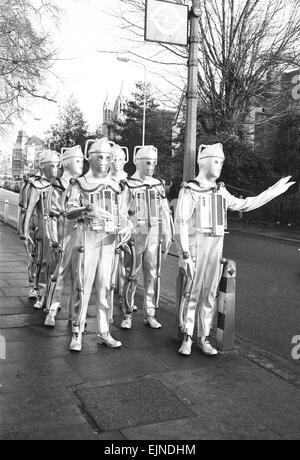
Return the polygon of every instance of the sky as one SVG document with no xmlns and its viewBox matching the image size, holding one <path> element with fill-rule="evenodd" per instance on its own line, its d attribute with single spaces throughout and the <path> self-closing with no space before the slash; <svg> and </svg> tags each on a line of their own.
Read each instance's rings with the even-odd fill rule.
<svg viewBox="0 0 300 460">
<path fill-rule="evenodd" d="M 110 11 L 117 13 L 120 5 L 119 0 L 60 0 L 60 6 L 63 10 L 60 16 L 60 24 L 56 26 L 47 20 L 44 25 L 50 32 L 58 52 L 52 71 L 52 75 L 47 78 L 47 86 L 49 95 L 53 96 L 57 103 L 41 102 L 32 103 L 23 121 L 17 121 L 13 129 L 0 140 L 0 150 L 11 146 L 19 129 L 24 129 L 28 135 L 36 135 L 42 137 L 53 123 L 57 121 L 59 108 L 65 105 L 68 98 L 72 95 L 77 99 L 91 130 L 95 129 L 102 121 L 102 107 L 108 91 L 112 104 L 119 93 L 123 80 L 125 95 L 129 96 L 134 89 L 136 81 L 144 81 L 144 67 L 137 64 L 132 60 L 147 63 L 147 80 L 154 83 L 154 87 L 165 93 L 173 89 L 161 76 L 164 72 L 163 66 L 153 65 L 134 57 L 124 51 L 131 50 L 134 46 L 128 39 L 131 35 L 121 29 L 119 20 L 106 12 Z M 143 42 L 137 53 L 148 55 L 156 52 L 152 43 Z M 118 52 L 123 56 L 131 57 L 131 61 L 127 63 L 117 61 Z M 99 53 L 98 50 L 113 51 L 114 53 Z M 179 82 L 177 90 L 183 85 Z"/>
</svg>

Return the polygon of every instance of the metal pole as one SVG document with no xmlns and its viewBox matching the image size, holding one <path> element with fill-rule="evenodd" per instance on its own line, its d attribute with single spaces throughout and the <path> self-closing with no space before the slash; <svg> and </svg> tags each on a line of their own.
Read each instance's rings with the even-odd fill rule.
<svg viewBox="0 0 300 460">
<path fill-rule="evenodd" d="M 235 348 L 234 346 L 235 330 L 235 312 L 236 290 L 236 262 L 232 260 L 222 259 L 223 267 L 223 272 L 219 287 L 219 294 L 217 302 L 218 310 L 217 333 L 216 339 L 217 339 L 218 350 L 225 353 L 234 352 Z"/>
<path fill-rule="evenodd" d="M 198 0 L 193 0 L 193 5 L 190 14 L 190 31 L 188 69 L 187 99 L 186 110 L 186 126 L 185 137 L 184 160 L 183 180 L 187 181 L 195 177 L 196 149 L 197 121 L 198 88 L 198 47 L 199 41 L 198 30 L 199 14 L 196 9 L 199 5 Z"/>
<path fill-rule="evenodd" d="M 19 233 L 20 229 L 20 218 L 21 210 L 20 206 L 18 206 L 17 211 L 17 230 Z"/>
<path fill-rule="evenodd" d="M 144 92 L 143 111 L 143 119 L 142 138 L 142 146 L 146 145 L 145 144 L 145 132 L 146 114 L 146 91 L 147 75 L 147 71 L 146 66 L 145 66 L 142 64 L 144 67 Z"/>
<path fill-rule="evenodd" d="M 7 224 L 8 222 L 8 217 L 9 205 L 9 201 L 7 200 L 5 200 L 4 205 L 4 224 Z"/>
</svg>

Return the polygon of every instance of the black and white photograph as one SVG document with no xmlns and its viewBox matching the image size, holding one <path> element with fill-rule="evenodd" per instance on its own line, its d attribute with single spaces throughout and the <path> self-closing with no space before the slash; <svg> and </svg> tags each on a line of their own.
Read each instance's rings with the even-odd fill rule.
<svg viewBox="0 0 300 460">
<path fill-rule="evenodd" d="M 300 440 L 300 0 L 0 0 L 0 441 L 100 440 L 100 456 L 130 458 L 167 456 L 198 457 L 203 451 L 201 440 Z"/>
</svg>

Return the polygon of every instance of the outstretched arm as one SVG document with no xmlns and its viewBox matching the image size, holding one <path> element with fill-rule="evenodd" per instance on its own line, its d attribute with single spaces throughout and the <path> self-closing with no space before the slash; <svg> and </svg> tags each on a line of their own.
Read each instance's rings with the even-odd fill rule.
<svg viewBox="0 0 300 460">
<path fill-rule="evenodd" d="M 235 197 L 226 190 L 226 197 L 229 209 L 233 211 L 241 211 L 246 212 L 254 210 L 266 204 L 278 196 L 286 192 L 295 182 L 289 182 L 292 176 L 289 176 L 281 179 L 271 187 L 255 197 L 249 197 L 245 199 L 240 199 Z"/>
</svg>

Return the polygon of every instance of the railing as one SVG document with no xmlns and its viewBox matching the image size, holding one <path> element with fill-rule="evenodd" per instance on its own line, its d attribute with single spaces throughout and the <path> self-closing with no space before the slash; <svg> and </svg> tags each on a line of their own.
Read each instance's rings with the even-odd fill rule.
<svg viewBox="0 0 300 460">
<path fill-rule="evenodd" d="M 18 230 L 19 214 L 19 205 L 18 207 L 19 199 L 19 194 L 5 190 L 0 190 L 0 218 L 4 223 L 13 227 Z"/>
</svg>

